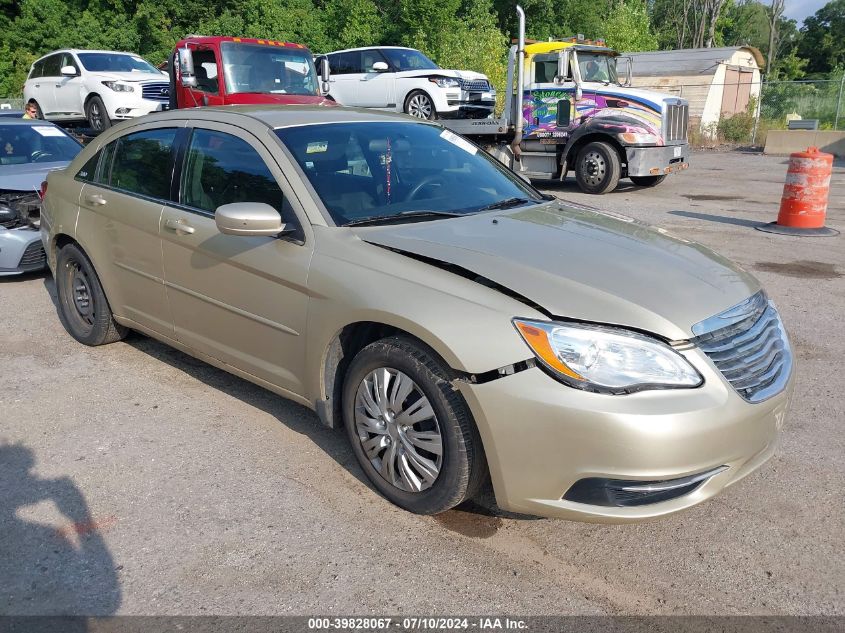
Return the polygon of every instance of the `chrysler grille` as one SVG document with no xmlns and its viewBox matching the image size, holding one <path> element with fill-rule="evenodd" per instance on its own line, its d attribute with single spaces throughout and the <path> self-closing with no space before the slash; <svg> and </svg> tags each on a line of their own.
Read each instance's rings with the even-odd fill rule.
<svg viewBox="0 0 845 633">
<path fill-rule="evenodd" d="M 668 104 L 664 116 L 664 142 L 683 141 L 687 140 L 688 118 L 688 104 Z"/>
<path fill-rule="evenodd" d="M 740 396 L 750 402 L 760 402 L 781 392 L 786 385 L 792 370 L 792 354 L 784 327 L 776 309 L 767 299 L 764 293 L 759 292 L 740 304 L 693 327 L 693 333 L 699 335 L 693 340 L 715 365 Z"/>
<path fill-rule="evenodd" d="M 151 83 L 143 84 L 142 89 L 142 97 L 145 99 L 162 102 L 168 102 L 170 98 L 169 95 L 169 84 L 165 82 L 159 83 Z"/>
<path fill-rule="evenodd" d="M 490 85 L 487 80 L 475 80 L 459 79 L 460 84 L 461 88 L 465 91 L 490 91 Z"/>
</svg>

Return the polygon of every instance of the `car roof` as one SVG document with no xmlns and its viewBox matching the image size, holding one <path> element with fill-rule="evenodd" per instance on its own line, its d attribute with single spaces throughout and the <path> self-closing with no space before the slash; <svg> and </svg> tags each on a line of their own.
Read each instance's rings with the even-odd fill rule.
<svg viewBox="0 0 845 633">
<path fill-rule="evenodd" d="M 328 53 L 323 53 L 326 55 L 339 53 L 360 51 L 367 50 L 382 50 L 386 49 L 401 50 L 410 50 L 414 51 L 419 52 L 418 49 L 414 49 L 409 47 L 395 46 L 368 46 L 366 47 L 361 47 L 332 51 Z"/>
<path fill-rule="evenodd" d="M 55 127 L 59 129 L 64 133 L 67 134 L 62 128 L 48 121 L 39 119 L 26 119 L 20 118 L 2 117 L 0 120 L 0 124 L 4 125 L 37 126 L 44 126 Z"/>
<path fill-rule="evenodd" d="M 44 55 L 36 60 L 34 61 L 39 61 L 47 57 L 60 53 L 72 53 L 76 54 L 83 53 L 95 53 L 118 54 L 144 58 L 142 56 L 136 53 L 127 51 L 103 50 L 97 49 L 81 49 L 65 48 L 63 49 L 58 49 Z"/>
<path fill-rule="evenodd" d="M 357 122 L 384 122 L 391 121 L 420 123 L 421 121 L 400 113 L 393 113 L 361 108 L 298 105 L 238 105 L 230 106 L 208 107 L 170 110 L 165 112 L 151 114 L 144 117 L 144 122 L 186 119 L 237 123 L 247 118 L 260 122 L 271 128 L 279 128 L 304 125 Z"/>
</svg>

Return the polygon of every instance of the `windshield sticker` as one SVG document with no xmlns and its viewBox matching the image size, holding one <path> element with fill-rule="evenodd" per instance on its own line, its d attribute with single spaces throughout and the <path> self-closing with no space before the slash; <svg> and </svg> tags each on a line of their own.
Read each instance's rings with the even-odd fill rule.
<svg viewBox="0 0 845 633">
<path fill-rule="evenodd" d="M 41 135 L 47 137 L 52 136 L 61 137 L 65 134 L 59 129 L 55 127 L 51 126 L 33 126 L 34 130 Z"/>
<path fill-rule="evenodd" d="M 309 142 L 306 149 L 306 154 L 320 153 L 325 153 L 328 149 L 328 142 L 326 141 Z"/>
<path fill-rule="evenodd" d="M 448 130 L 443 130 L 440 136 L 449 142 L 462 149 L 472 155 L 476 154 L 478 148 L 473 145 L 469 142 L 458 135 Z"/>
</svg>

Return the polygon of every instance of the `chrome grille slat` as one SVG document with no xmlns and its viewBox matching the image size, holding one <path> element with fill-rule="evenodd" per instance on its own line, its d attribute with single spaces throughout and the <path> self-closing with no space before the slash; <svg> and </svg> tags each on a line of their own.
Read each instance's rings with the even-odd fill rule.
<svg viewBox="0 0 845 633">
<path fill-rule="evenodd" d="M 779 315 L 774 307 L 761 292 L 738 305 L 694 326 L 693 331 L 700 334 L 692 340 L 710 359 L 741 397 L 750 402 L 759 402 L 779 393 L 785 388 L 792 370 L 792 353 Z"/>
<path fill-rule="evenodd" d="M 153 82 L 151 83 L 142 84 L 142 97 L 145 99 L 163 102 L 169 102 L 169 84 L 166 82 Z"/>
<path fill-rule="evenodd" d="M 684 104 L 670 103 L 666 106 L 666 111 L 664 115 L 664 140 L 667 142 L 684 141 L 687 137 L 688 119 L 688 105 Z"/>
<path fill-rule="evenodd" d="M 490 85 L 488 81 L 484 80 L 477 80 L 459 79 L 460 85 L 461 88 L 466 91 L 490 91 Z"/>
</svg>

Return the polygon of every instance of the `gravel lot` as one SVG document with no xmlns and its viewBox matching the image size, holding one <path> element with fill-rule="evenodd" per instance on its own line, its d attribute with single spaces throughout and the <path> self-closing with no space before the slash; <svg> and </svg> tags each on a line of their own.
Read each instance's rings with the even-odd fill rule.
<svg viewBox="0 0 845 633">
<path fill-rule="evenodd" d="M 171 614 L 764 614 L 844 614 L 845 439 L 843 410 L 845 339 L 845 238 L 794 238 L 761 233 L 752 227 L 776 218 L 787 159 L 736 153 L 696 153 L 690 170 L 651 190 L 626 186 L 603 198 L 580 194 L 572 182 L 542 187 L 557 196 L 631 215 L 712 247 L 758 275 L 781 310 L 792 337 L 798 364 L 797 390 L 778 454 L 763 468 L 717 498 L 671 518 L 633 526 L 603 526 L 507 515 L 497 510 L 490 494 L 475 504 L 433 518 L 410 515 L 388 504 L 367 486 L 342 433 L 321 428 L 312 412 L 146 338 L 135 334 L 125 342 L 95 349 L 76 344 L 63 330 L 55 313 L 53 280 L 47 276 L 0 280 L 0 358 L 4 377 L 0 400 L 0 613 Z M 827 225 L 845 230 L 845 165 L 836 166 Z"/>
</svg>

